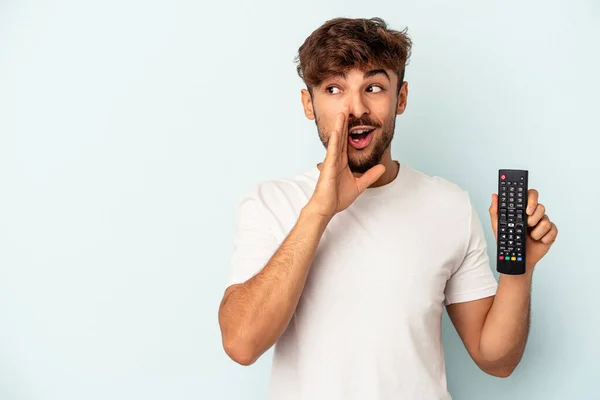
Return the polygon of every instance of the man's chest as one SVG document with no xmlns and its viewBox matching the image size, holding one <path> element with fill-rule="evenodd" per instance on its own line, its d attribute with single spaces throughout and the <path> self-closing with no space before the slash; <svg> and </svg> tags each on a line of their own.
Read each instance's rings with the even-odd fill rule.
<svg viewBox="0 0 600 400">
<path fill-rule="evenodd" d="M 350 319 L 360 318 L 364 320 L 377 319 L 378 309 L 385 309 L 387 313 L 407 321 L 420 319 L 431 312 L 439 313 L 444 299 L 444 288 L 453 268 L 460 259 L 463 247 L 459 235 L 452 232 L 451 222 L 436 223 L 424 220 L 419 213 L 401 213 L 382 215 L 373 212 L 366 218 L 350 210 L 341 218 L 332 220 L 320 242 L 297 309 L 300 316 L 324 318 L 332 314 L 348 314 Z"/>
</svg>

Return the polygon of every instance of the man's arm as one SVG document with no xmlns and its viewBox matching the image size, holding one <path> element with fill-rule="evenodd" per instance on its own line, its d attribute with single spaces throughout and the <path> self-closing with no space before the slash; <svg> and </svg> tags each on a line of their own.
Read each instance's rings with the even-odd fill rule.
<svg viewBox="0 0 600 400">
<path fill-rule="evenodd" d="M 449 316 L 472 358 L 483 371 L 498 377 L 507 377 L 513 372 L 523 356 L 530 328 L 530 314 L 532 277 L 534 269 L 538 263 L 547 253 L 557 238 L 558 230 L 556 224 L 549 219 L 544 205 L 538 202 L 539 192 L 535 189 L 528 190 L 527 220 L 528 230 L 526 238 L 526 258 L 527 262 L 525 274 L 517 275 L 500 274 L 498 286 L 495 296 L 468 302 L 451 304 L 447 306 Z M 489 210 L 493 233 L 497 240 L 498 195 L 493 193 Z M 486 248 L 480 246 L 480 255 Z"/>
<path fill-rule="evenodd" d="M 501 376 L 509 376 L 517 366 L 523 356 L 530 328 L 530 310 L 532 275 L 531 267 L 525 275 L 512 275 L 500 274 L 498 290 L 491 308 L 486 318 L 481 335 L 480 350 L 483 358 L 488 363 L 491 370 L 496 372 Z"/>
<path fill-rule="evenodd" d="M 244 283 L 230 286 L 226 291 L 219 309 L 219 321 L 221 329 L 223 345 L 226 352 L 233 360 L 243 365 L 250 365 L 272 346 L 285 330 L 296 308 L 319 242 L 329 220 L 318 214 L 313 212 L 307 207 L 302 211 L 296 224 L 264 268 L 257 274 Z"/>
<path fill-rule="evenodd" d="M 501 274 L 496 295 L 473 301 L 451 304 L 447 306 L 447 311 L 450 318 L 471 357 L 481 370 L 491 375 L 499 377 L 507 377 L 515 370 L 523 355 L 528 336 L 530 324 L 530 308 L 532 273 L 532 269 L 528 268 L 528 272 L 523 275 L 509 275 Z"/>
</svg>

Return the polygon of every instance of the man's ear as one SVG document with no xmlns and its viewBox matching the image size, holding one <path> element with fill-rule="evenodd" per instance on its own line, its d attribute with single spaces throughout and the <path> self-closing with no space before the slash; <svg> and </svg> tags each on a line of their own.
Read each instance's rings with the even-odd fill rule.
<svg viewBox="0 0 600 400">
<path fill-rule="evenodd" d="M 398 99 L 396 113 L 398 115 L 402 114 L 405 110 L 407 105 L 408 89 L 408 82 L 404 81 L 402 84 L 398 97 Z"/>
<path fill-rule="evenodd" d="M 308 90 L 302 88 L 301 93 L 301 99 L 305 115 L 308 119 L 313 120 L 315 119 L 315 116 L 312 101 L 311 96 Z"/>
</svg>

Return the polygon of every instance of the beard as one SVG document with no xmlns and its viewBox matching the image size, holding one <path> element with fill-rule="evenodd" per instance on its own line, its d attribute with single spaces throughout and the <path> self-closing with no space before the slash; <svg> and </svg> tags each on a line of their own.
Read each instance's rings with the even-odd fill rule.
<svg viewBox="0 0 600 400">
<path fill-rule="evenodd" d="M 395 125 L 395 114 L 382 124 L 372 120 L 367 116 L 352 119 L 348 121 L 348 130 L 351 130 L 354 126 L 366 125 L 374 127 L 381 132 L 377 137 L 373 136 L 371 143 L 364 149 L 359 150 L 354 148 L 348 143 L 348 164 L 351 172 L 363 174 L 373 167 L 380 163 L 385 152 L 391 144 L 394 135 Z M 324 129 L 320 126 L 318 117 L 314 108 L 315 120 L 320 140 L 327 151 L 327 149 L 330 135 L 324 135 Z M 378 133 L 374 131 L 372 135 Z"/>
</svg>

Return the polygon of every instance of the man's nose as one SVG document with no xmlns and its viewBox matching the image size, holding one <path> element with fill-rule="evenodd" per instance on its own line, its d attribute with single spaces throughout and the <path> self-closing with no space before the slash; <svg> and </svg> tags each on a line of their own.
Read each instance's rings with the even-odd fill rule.
<svg viewBox="0 0 600 400">
<path fill-rule="evenodd" d="M 349 113 L 349 118 L 360 118 L 365 114 L 369 112 L 368 108 L 364 100 L 361 95 L 353 95 L 349 100 L 346 105 Z"/>
</svg>

